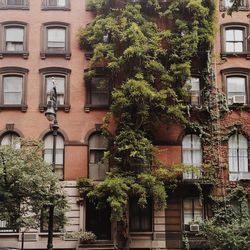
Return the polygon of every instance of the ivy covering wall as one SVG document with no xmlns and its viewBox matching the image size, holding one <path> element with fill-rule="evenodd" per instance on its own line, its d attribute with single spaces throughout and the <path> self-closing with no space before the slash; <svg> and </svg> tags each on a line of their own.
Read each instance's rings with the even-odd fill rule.
<svg viewBox="0 0 250 250">
<path fill-rule="evenodd" d="M 106 116 L 104 124 L 104 133 L 108 130 L 110 119 L 116 120 L 116 129 L 114 134 L 105 133 L 109 139 L 109 147 L 105 157 L 109 159 L 111 172 L 103 182 L 97 185 L 88 193 L 88 197 L 97 202 L 98 207 L 107 202 L 112 211 L 111 218 L 118 221 L 124 219 L 129 196 L 135 196 L 142 207 L 146 206 L 148 198 L 153 197 L 157 207 L 162 208 L 166 205 L 167 191 L 180 173 L 187 170 L 184 166 L 180 165 L 168 169 L 155 159 L 155 147 L 153 143 L 154 138 L 152 131 L 156 130 L 163 124 L 178 124 L 183 127 L 192 127 L 192 122 L 189 118 L 186 107 L 185 98 L 188 94 L 189 88 L 186 83 L 191 76 L 194 60 L 202 62 L 198 70 L 208 87 L 211 79 L 208 67 L 208 59 L 213 35 L 214 2 L 209 0 L 178 0 L 166 2 L 160 1 L 120 1 L 94 0 L 89 2 L 89 7 L 96 15 L 92 23 L 79 31 L 80 46 L 85 50 L 93 52 L 90 61 L 90 70 L 86 73 L 85 78 L 90 79 L 95 76 L 97 67 L 106 67 L 109 71 L 109 78 L 113 88 L 112 95 L 111 112 Z M 79 182 L 80 189 L 85 186 L 85 180 Z"/>
</svg>

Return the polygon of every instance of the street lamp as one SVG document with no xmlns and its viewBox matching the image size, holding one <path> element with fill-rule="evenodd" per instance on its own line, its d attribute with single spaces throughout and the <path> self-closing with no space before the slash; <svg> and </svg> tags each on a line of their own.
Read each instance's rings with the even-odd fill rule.
<svg viewBox="0 0 250 250">
<path fill-rule="evenodd" d="M 55 82 L 54 78 L 52 77 L 53 86 L 51 90 L 50 91 L 49 99 L 47 105 L 47 109 L 45 113 L 46 118 L 50 121 L 52 122 L 50 126 L 50 128 L 52 132 L 53 138 L 52 159 L 52 171 L 55 172 L 56 156 L 56 143 L 57 133 L 59 128 L 57 120 L 57 94 Z M 48 236 L 47 249 L 49 250 L 53 250 L 53 237 L 54 217 L 54 206 L 52 203 L 49 207 L 48 229 Z"/>
</svg>

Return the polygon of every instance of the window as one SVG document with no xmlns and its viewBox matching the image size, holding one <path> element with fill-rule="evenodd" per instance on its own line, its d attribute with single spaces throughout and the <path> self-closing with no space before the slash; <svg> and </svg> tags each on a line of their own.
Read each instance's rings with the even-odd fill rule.
<svg viewBox="0 0 250 250">
<path fill-rule="evenodd" d="M 248 104 L 250 99 L 249 98 L 249 76 L 250 70 L 246 68 L 229 68 L 221 71 L 222 75 L 224 91 L 226 93 L 229 105 L 241 104 Z"/>
<path fill-rule="evenodd" d="M 203 218 L 203 206 L 198 198 L 188 198 L 183 200 L 183 219 L 184 227 L 186 231 L 189 231 L 189 227 L 192 222 L 193 222 L 201 221 Z"/>
<path fill-rule="evenodd" d="M 196 166 L 197 168 L 198 173 L 202 162 L 202 155 L 200 138 L 197 135 L 193 134 L 188 134 L 183 138 L 182 145 L 182 150 L 183 164 Z M 197 173 L 193 172 L 187 172 L 183 174 L 183 179 L 196 179 L 199 177 Z"/>
<path fill-rule="evenodd" d="M 43 32 L 42 37 L 43 35 L 43 41 L 41 54 L 41 58 L 44 59 L 48 56 L 63 56 L 67 59 L 70 59 L 71 53 L 70 54 L 69 37 L 69 24 L 60 22 L 56 23 L 47 23 L 43 25 Z"/>
<path fill-rule="evenodd" d="M 228 104 L 230 105 L 236 103 L 238 102 L 236 101 L 241 99 L 241 101 L 237 103 L 239 103 L 245 104 L 246 102 L 246 77 L 242 76 L 229 76 L 226 78 L 227 82 L 227 92 Z"/>
<path fill-rule="evenodd" d="M 225 24 L 221 26 L 221 41 L 222 49 L 221 47 L 222 53 L 221 52 L 222 58 L 227 56 L 230 55 L 238 55 L 240 54 L 249 56 L 248 53 L 248 46 L 247 39 L 249 32 L 249 28 L 248 24 L 236 23 L 228 23 L 230 24 Z"/>
<path fill-rule="evenodd" d="M 240 173 L 249 172 L 248 161 L 248 142 L 246 138 L 243 135 L 239 134 L 233 134 L 229 139 L 228 145 L 229 147 L 229 155 L 228 153 L 229 159 L 229 173 L 230 171 L 229 178 L 230 180 L 234 180 L 239 178 L 241 177 L 237 174 Z"/>
<path fill-rule="evenodd" d="M 19 23 L 9 22 L 7 23 L 2 23 L 1 28 L 1 32 L 3 35 L 3 41 L 1 45 L 0 58 L 3 58 L 4 55 L 21 55 L 24 57 L 23 58 L 27 59 L 28 55 L 27 46 L 27 37 L 26 39 L 27 33 L 27 26 L 25 23 L 17 22 Z"/>
<path fill-rule="evenodd" d="M 225 11 L 229 8 L 232 7 L 232 6 L 234 2 L 234 0 L 220 0 L 220 11 Z M 240 3 L 239 10 L 247 10 L 249 6 L 248 4 L 248 0 L 240 0 Z"/>
<path fill-rule="evenodd" d="M 108 161 L 105 159 L 103 159 L 104 155 L 105 150 L 106 152 L 107 146 L 107 140 L 104 136 L 99 133 L 93 133 L 89 138 L 89 178 L 96 180 L 103 180 L 105 177 L 108 170 Z"/>
<path fill-rule="evenodd" d="M 12 147 L 13 148 L 17 149 L 21 147 L 20 142 L 18 142 L 19 135 L 14 132 L 7 132 L 9 133 L 5 133 L 1 138 L 1 142 L 0 143 L 3 147 L 3 145 L 8 145 Z"/>
<path fill-rule="evenodd" d="M 57 92 L 58 109 L 64 109 L 65 112 L 68 112 L 70 108 L 69 99 L 69 81 L 71 70 L 64 68 L 54 67 L 52 68 L 44 68 L 39 70 L 41 77 L 42 84 L 40 105 L 39 108 L 42 113 L 45 109 L 47 105 L 47 101 L 49 100 L 49 94 L 54 82 L 56 86 Z"/>
<path fill-rule="evenodd" d="M 19 135 L 14 132 L 7 132 L 3 134 L 0 139 L 0 144 L 1 146 L 8 145 L 12 147 L 12 148 L 16 148 L 16 149 L 20 148 L 20 142 L 18 142 L 18 139 Z M 11 229 L 8 225 L 8 221 L 4 220 L 0 220 L 0 233 L 11 232 L 15 232 L 15 230 Z"/>
<path fill-rule="evenodd" d="M 152 202 L 150 201 L 148 201 L 148 203 L 146 207 L 144 208 L 140 208 L 138 204 L 138 200 L 136 199 L 130 199 L 129 204 L 129 224 L 130 232 L 151 232 L 152 230 Z"/>
<path fill-rule="evenodd" d="M 42 7 L 43 10 L 70 10 L 70 0 L 43 0 Z"/>
<path fill-rule="evenodd" d="M 0 0 L 0 9 L 29 9 L 29 1 L 27 0 Z"/>
<path fill-rule="evenodd" d="M 4 68 L 0 68 L 0 88 L 2 92 L 0 96 L 0 107 L 3 108 L 21 108 L 22 111 L 26 111 L 27 107 L 25 97 L 26 82 L 27 74 L 28 70 L 23 68 L 13 67 L 6 67 Z"/>
<path fill-rule="evenodd" d="M 86 80 L 87 96 L 86 104 L 85 106 L 85 110 L 88 111 L 91 109 L 107 109 L 110 103 L 110 91 L 111 93 L 109 77 L 107 77 L 104 69 L 99 69 L 95 72 L 97 72 L 96 76 L 95 76 L 88 80 Z"/>
<path fill-rule="evenodd" d="M 188 104 L 195 105 L 199 105 L 200 103 L 200 79 L 196 77 L 191 77 L 191 79 L 187 81 L 187 83 L 190 87 L 189 88 L 189 95 L 187 101 Z"/>
<path fill-rule="evenodd" d="M 62 180 L 64 176 L 64 139 L 59 133 L 56 137 L 56 149 L 55 168 L 55 172 L 59 179 Z M 44 139 L 44 159 L 47 163 L 52 164 L 53 150 L 53 139 L 54 139 L 52 134 L 48 134 Z"/>
</svg>

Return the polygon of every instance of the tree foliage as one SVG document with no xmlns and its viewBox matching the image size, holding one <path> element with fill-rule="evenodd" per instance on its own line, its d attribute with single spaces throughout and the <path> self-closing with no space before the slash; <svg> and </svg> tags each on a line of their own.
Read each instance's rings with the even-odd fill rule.
<svg viewBox="0 0 250 250">
<path fill-rule="evenodd" d="M 250 245 L 250 221 L 249 210 L 247 202 L 246 194 L 243 188 L 240 186 L 234 189 L 230 189 L 226 197 L 222 198 L 215 199 L 214 210 L 214 217 L 208 221 L 205 222 L 202 227 L 202 234 L 206 239 L 206 243 L 209 249 L 218 250 L 238 250 L 236 249 L 248 250 Z"/>
<path fill-rule="evenodd" d="M 23 227 L 31 227 L 36 228 L 39 224 L 42 208 L 50 205 L 54 205 L 57 211 L 55 213 L 62 211 L 67 207 L 66 197 L 59 181 L 52 171 L 51 166 L 44 162 L 42 155 L 42 144 L 37 141 L 31 140 L 20 140 L 21 148 L 17 149 L 10 146 L 0 146 L 0 219 L 8 222 L 8 227 L 16 229 Z M 63 221 L 63 217 L 61 217 L 61 221 Z"/>
</svg>

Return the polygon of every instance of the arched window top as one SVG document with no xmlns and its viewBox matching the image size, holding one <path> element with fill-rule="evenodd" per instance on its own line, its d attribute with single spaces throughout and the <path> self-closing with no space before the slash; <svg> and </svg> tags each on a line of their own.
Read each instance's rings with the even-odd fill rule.
<svg viewBox="0 0 250 250">
<path fill-rule="evenodd" d="M 247 149 L 248 147 L 248 142 L 246 138 L 246 137 L 241 134 L 236 134 L 232 135 L 229 139 L 229 148 L 232 149 Z"/>
<path fill-rule="evenodd" d="M 187 148 L 200 149 L 201 147 L 200 137 L 195 134 L 189 134 L 184 136 L 182 142 L 182 146 L 183 148 Z"/>
<path fill-rule="evenodd" d="M 8 145 L 14 148 L 16 148 L 16 149 L 21 147 L 21 145 L 19 141 L 18 143 L 18 139 L 20 136 L 15 132 L 7 132 L 3 134 L 0 140 L 0 144 L 3 145 Z"/>
<path fill-rule="evenodd" d="M 47 134 L 44 138 L 44 147 L 47 149 L 52 149 L 53 147 L 53 135 L 51 134 Z M 57 150 L 59 148 L 64 148 L 64 139 L 62 135 L 58 134 L 56 137 L 56 146 Z"/>
<path fill-rule="evenodd" d="M 107 139 L 100 133 L 96 133 L 92 134 L 89 138 L 89 148 L 92 149 L 98 148 L 99 149 L 106 149 L 107 147 Z"/>
</svg>

